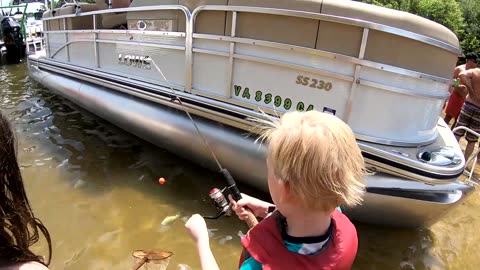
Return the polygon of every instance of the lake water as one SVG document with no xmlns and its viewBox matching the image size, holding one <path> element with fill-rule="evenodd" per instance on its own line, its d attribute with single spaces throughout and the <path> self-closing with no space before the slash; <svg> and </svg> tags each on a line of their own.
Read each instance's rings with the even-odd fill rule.
<svg viewBox="0 0 480 270">
<path fill-rule="evenodd" d="M 211 188 L 221 185 L 217 175 L 137 138 L 40 87 L 32 85 L 28 78 L 25 62 L 24 64 L 0 66 L 0 78 L 3 87 L 0 91 L 0 108 L 11 120 L 17 133 L 19 158 L 28 195 L 36 216 L 42 220 L 50 232 L 53 243 L 53 255 L 51 269 L 83 270 L 88 269 L 129 269 L 133 264 L 131 253 L 138 249 L 156 249 L 172 251 L 173 255 L 168 269 L 176 269 L 179 264 L 189 265 L 193 269 L 200 269 L 194 245 L 184 229 L 184 220 L 194 213 L 215 214 L 207 195 Z M 359 235 L 359 252 L 353 269 L 479 269 L 480 256 L 476 249 L 479 245 L 480 235 L 475 233 L 480 226 L 480 196 L 477 192 L 439 222 L 428 228 L 413 230 L 374 226 L 356 223 Z M 221 269 L 236 269 L 241 249 L 238 235 L 247 232 L 247 225 L 235 217 L 225 218 L 206 221 L 211 233 L 211 245 Z M 240 185 L 241 191 L 269 200 L 268 195 Z M 167 225 L 160 225 L 166 217 L 179 215 L 178 219 Z M 43 241 L 33 249 L 46 255 L 46 245 Z M 167 180 L 164 185 L 157 184 L 160 176 Z"/>
</svg>

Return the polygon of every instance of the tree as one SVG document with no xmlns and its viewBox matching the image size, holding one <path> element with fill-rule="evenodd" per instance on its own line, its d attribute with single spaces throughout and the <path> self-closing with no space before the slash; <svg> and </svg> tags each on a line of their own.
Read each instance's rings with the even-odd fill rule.
<svg viewBox="0 0 480 270">
<path fill-rule="evenodd" d="M 407 11 L 409 10 L 410 2 L 412 1 L 408 0 L 367 0 L 363 1 L 359 0 L 362 2 L 366 2 L 367 3 L 385 7 L 387 8 L 405 11 Z"/>
<path fill-rule="evenodd" d="M 480 33 L 480 1 L 476 0 L 460 0 L 459 3 L 461 9 L 467 26 L 466 27 L 466 31 L 478 37 Z"/>
<path fill-rule="evenodd" d="M 465 27 L 464 19 L 462 11 L 458 3 L 454 0 L 419 0 L 421 1 L 416 1 L 416 3 L 410 6 L 409 12 L 413 13 L 439 23 L 445 26 L 454 32 L 457 36 L 461 37 L 464 33 Z"/>
<path fill-rule="evenodd" d="M 373 4 L 385 7 L 404 11 L 424 17 L 441 24 L 452 30 L 455 34 L 460 35 L 463 33 L 465 26 L 462 11 L 459 4 L 454 0 L 363 0 L 362 2 Z M 473 0 L 464 0 L 468 2 Z"/>
<path fill-rule="evenodd" d="M 466 25 L 464 34 L 461 38 L 461 43 L 462 49 L 466 52 L 480 52 L 480 2 L 477 0 L 460 0 L 459 2 L 464 18 Z"/>
</svg>

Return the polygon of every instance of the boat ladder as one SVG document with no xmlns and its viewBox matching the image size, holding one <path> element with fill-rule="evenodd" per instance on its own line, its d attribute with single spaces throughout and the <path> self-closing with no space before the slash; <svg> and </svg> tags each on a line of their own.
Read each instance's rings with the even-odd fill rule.
<svg viewBox="0 0 480 270">
<path fill-rule="evenodd" d="M 474 178 L 472 182 L 473 173 L 474 173 L 477 162 L 477 155 L 478 155 L 480 151 L 480 147 L 478 147 L 472 154 L 468 159 L 465 164 L 465 169 L 463 173 L 463 174 L 467 176 L 467 182 L 472 184 L 479 185 L 480 183 L 479 184 L 480 179 L 476 179 Z M 480 138 L 480 134 L 464 126 L 458 126 L 453 129 L 452 132 L 454 132 L 458 130 L 462 130 L 462 129 L 473 134 L 474 135 L 478 138 Z M 473 163 L 470 170 L 467 169 L 468 166 L 468 165 L 473 162 Z"/>
</svg>

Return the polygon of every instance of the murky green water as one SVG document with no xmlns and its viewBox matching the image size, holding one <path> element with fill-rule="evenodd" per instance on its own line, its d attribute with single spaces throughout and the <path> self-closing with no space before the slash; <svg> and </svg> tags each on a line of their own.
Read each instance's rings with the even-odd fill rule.
<svg viewBox="0 0 480 270">
<path fill-rule="evenodd" d="M 0 108 L 13 122 L 19 138 L 19 157 L 28 195 L 36 215 L 43 220 L 53 239 L 53 260 L 50 268 L 75 270 L 128 269 L 132 264 L 131 252 L 137 249 L 157 249 L 168 250 L 174 253 L 168 269 L 177 269 L 177 264 L 185 264 L 199 270 L 199 264 L 194 247 L 184 228 L 184 219 L 194 213 L 213 214 L 214 210 L 207 199 L 209 189 L 221 184 L 216 175 L 161 149 L 141 140 L 78 108 L 73 104 L 52 94 L 45 89 L 33 86 L 29 81 L 25 64 L 0 66 L 0 80 L 3 86 L 0 92 Z M 407 230 L 377 227 L 357 223 L 360 247 L 354 269 L 478 269 L 480 265 L 480 256 L 477 250 L 480 240 L 477 230 L 480 226 L 480 196 L 476 193 L 443 220 L 430 228 Z M 236 269 L 240 252 L 239 232 L 246 232 L 248 226 L 233 217 L 207 222 L 212 234 L 211 246 L 222 269 Z M 165 217 L 177 214 L 181 217 L 170 225 L 162 226 L 161 222 Z M 261 194 L 241 185 L 242 191 L 267 198 L 265 194 Z M 39 252 L 46 252 L 46 246 L 44 242 L 34 248 Z M 168 182 L 159 186 L 158 177 L 164 177 Z"/>
</svg>

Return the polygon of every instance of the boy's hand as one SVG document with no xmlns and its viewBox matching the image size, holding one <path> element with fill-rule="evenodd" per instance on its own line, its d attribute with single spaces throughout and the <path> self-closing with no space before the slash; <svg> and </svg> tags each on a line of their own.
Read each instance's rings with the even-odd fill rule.
<svg viewBox="0 0 480 270">
<path fill-rule="evenodd" d="M 272 204 L 247 195 L 241 193 L 242 199 L 236 202 L 233 199 L 231 195 L 228 196 L 232 208 L 241 220 L 248 220 L 248 213 L 244 207 L 248 207 L 256 217 L 266 218 L 267 211 L 269 206 L 275 206 Z"/>
<path fill-rule="evenodd" d="M 188 230 L 192 238 L 197 244 L 200 243 L 208 242 L 209 239 L 207 227 L 204 218 L 198 214 L 193 214 L 187 221 L 185 225 L 186 229 Z"/>
</svg>

